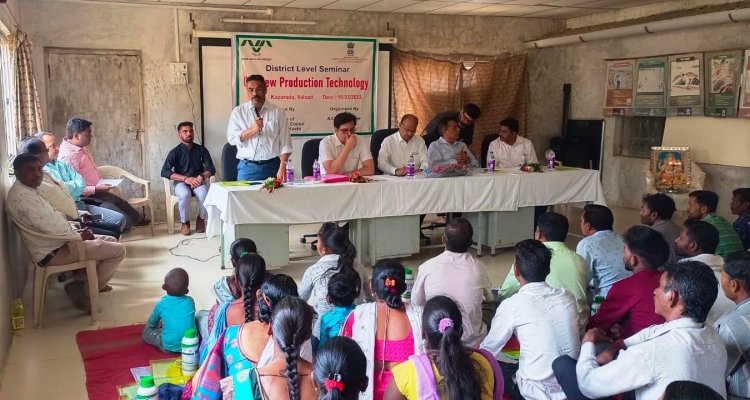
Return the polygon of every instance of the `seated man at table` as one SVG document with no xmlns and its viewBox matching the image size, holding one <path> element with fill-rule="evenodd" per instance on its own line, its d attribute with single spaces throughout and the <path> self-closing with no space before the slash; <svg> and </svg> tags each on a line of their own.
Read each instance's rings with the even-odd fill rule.
<svg viewBox="0 0 750 400">
<path fill-rule="evenodd" d="M 83 201 L 88 204 L 94 204 L 123 214 L 127 217 L 126 229 L 135 226 L 147 225 L 149 222 L 134 208 L 125 200 L 110 192 L 112 186 L 100 183 L 101 177 L 88 147 L 92 139 L 92 122 L 74 116 L 66 123 L 66 135 L 60 146 L 58 159 L 68 164 L 84 178 L 86 185 L 83 192 L 84 197 Z"/>
<path fill-rule="evenodd" d="M 458 141 L 459 135 L 458 119 L 457 115 L 450 115 L 442 118 L 439 122 L 438 126 L 441 137 L 430 145 L 428 152 L 429 166 L 432 171 L 439 167 L 455 165 L 461 167 L 478 167 L 478 162 L 465 143 Z"/>
<path fill-rule="evenodd" d="M 30 154 L 35 156 L 41 161 L 44 166 L 44 175 L 42 184 L 39 188 L 40 193 L 52 206 L 57 211 L 62 213 L 70 221 L 80 222 L 91 228 L 92 232 L 96 234 L 114 237 L 119 240 L 122 225 L 107 222 L 103 220 L 93 220 L 91 215 L 85 207 L 78 207 L 76 203 L 69 193 L 65 184 L 53 178 L 52 174 L 48 173 L 46 168 L 50 162 L 49 155 L 56 152 L 56 146 L 48 149 L 44 141 L 35 136 L 24 138 L 19 145 L 18 150 L 18 154 Z M 117 222 L 124 223 L 124 216 L 119 215 L 122 219 Z M 111 214 L 115 212 L 104 209 Z"/>
<path fill-rule="evenodd" d="M 198 200 L 199 211 L 196 223 L 196 232 L 200 233 L 205 232 L 205 220 L 207 216 L 207 212 L 203 204 L 208 191 L 208 184 L 210 177 L 214 175 L 216 171 L 210 155 L 207 149 L 199 144 L 194 143 L 194 131 L 192 122 L 181 122 L 177 128 L 181 143 L 170 151 L 162 167 L 161 176 L 173 181 L 172 190 L 179 199 L 178 205 L 181 224 L 181 233 L 188 236 L 191 232 L 188 214 L 190 198 L 195 195 Z"/>
<path fill-rule="evenodd" d="M 715 192 L 704 190 L 697 190 L 689 193 L 687 212 L 689 220 L 698 220 L 705 221 L 716 227 L 719 233 L 719 243 L 716 250 L 716 254 L 723 257 L 732 252 L 736 251 L 743 250 L 742 242 L 731 224 L 723 218 L 716 214 L 719 198 Z"/>
<path fill-rule="evenodd" d="M 519 122 L 514 118 L 507 118 L 500 121 L 499 137 L 491 142 L 488 149 L 487 157 L 489 158 L 490 153 L 493 153 L 496 161 L 496 168 L 513 168 L 526 163 L 537 163 L 537 157 L 532 142 L 526 138 L 518 136 Z"/>
<path fill-rule="evenodd" d="M 399 130 L 383 140 L 378 157 L 378 167 L 383 173 L 398 176 L 406 176 L 406 165 L 412 156 L 415 164 L 415 173 L 420 172 L 428 166 L 427 151 L 423 138 L 417 135 L 415 135 L 418 123 L 418 119 L 415 115 L 407 114 L 403 116 L 399 125 Z"/>
<path fill-rule="evenodd" d="M 14 159 L 13 166 L 17 180 L 9 190 L 6 201 L 6 207 L 8 214 L 25 227 L 40 233 L 50 235 L 81 235 L 87 258 L 96 261 L 99 290 L 101 292 L 112 290 L 108 283 L 125 257 L 125 247 L 111 236 L 94 236 L 89 229 L 78 232 L 74 231 L 63 214 L 55 211 L 48 201 L 41 195 L 38 189 L 44 178 L 41 161 L 31 154 L 21 154 Z M 76 247 L 72 242 L 54 239 L 33 239 L 22 236 L 32 256 L 33 261 L 43 266 L 65 265 L 79 259 L 79 254 L 75 251 Z M 90 309 L 85 287 L 86 275 L 82 270 L 77 270 L 75 275 L 78 281 L 67 284 L 65 289 L 76 307 L 86 311 Z"/>
<path fill-rule="evenodd" d="M 334 118 L 334 134 L 327 136 L 321 140 L 319 147 L 319 160 L 321 175 L 332 174 L 346 175 L 355 172 L 362 176 L 369 176 L 374 174 L 374 162 L 367 143 L 356 134 L 357 117 L 350 113 L 344 112 L 337 114 Z"/>
<path fill-rule="evenodd" d="M 608 291 L 614 283 L 631 275 L 625 268 L 623 258 L 625 245 L 622 237 L 613 231 L 614 217 L 610 209 L 605 206 L 593 204 L 587 204 L 584 208 L 581 218 L 581 231 L 584 237 L 577 245 L 576 252 L 587 261 L 589 273 L 589 286 L 594 297 L 599 296 L 606 298 Z"/>
</svg>

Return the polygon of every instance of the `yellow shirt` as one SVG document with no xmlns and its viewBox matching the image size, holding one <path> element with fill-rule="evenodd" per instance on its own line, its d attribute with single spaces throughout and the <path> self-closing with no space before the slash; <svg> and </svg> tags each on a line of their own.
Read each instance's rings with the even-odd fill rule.
<svg viewBox="0 0 750 400">
<path fill-rule="evenodd" d="M 393 380 L 400 393 L 409 400 L 414 400 L 418 399 L 416 371 L 411 361 L 406 361 L 392 368 Z M 494 386 L 494 376 L 491 366 L 485 357 L 478 353 L 472 351 L 471 358 L 481 373 L 479 380 L 482 386 L 482 394 L 481 398 L 484 400 L 493 400 Z M 432 363 L 433 371 L 437 381 L 440 382 L 442 378 L 434 363 Z M 443 392 L 444 387 L 439 386 L 442 399 L 448 399 Z"/>
</svg>

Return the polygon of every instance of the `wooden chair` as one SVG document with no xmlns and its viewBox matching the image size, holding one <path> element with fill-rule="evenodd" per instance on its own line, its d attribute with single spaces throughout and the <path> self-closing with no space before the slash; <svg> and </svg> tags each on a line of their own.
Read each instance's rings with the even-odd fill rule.
<svg viewBox="0 0 750 400">
<path fill-rule="evenodd" d="M 98 278 L 96 261 L 87 259 L 86 253 L 82 238 L 78 235 L 50 235 L 37 232 L 21 224 L 9 215 L 13 223 L 22 234 L 22 238 L 29 260 L 32 260 L 30 248 L 34 246 L 33 242 L 37 239 L 46 241 L 53 240 L 72 242 L 79 257 L 77 261 L 68 264 L 43 267 L 34 261 L 30 261 L 34 266 L 34 285 L 33 290 L 34 300 L 33 311 L 34 327 L 41 327 L 48 279 L 51 275 L 85 268 L 88 281 L 92 325 L 96 323 L 99 308 L 98 301 Z"/>
<path fill-rule="evenodd" d="M 174 234 L 174 216 L 175 212 L 174 209 L 179 201 L 179 197 L 173 194 L 171 184 L 171 180 L 166 178 L 161 177 L 164 185 L 166 205 L 168 232 L 170 234 Z M 209 181 L 209 186 L 215 182 L 215 176 L 212 176 Z"/>
<path fill-rule="evenodd" d="M 144 197 L 130 198 L 125 200 L 133 207 L 148 207 L 150 211 L 150 225 L 152 237 L 154 234 L 154 213 L 153 202 L 150 193 L 150 182 L 116 166 L 98 166 L 97 170 L 102 178 L 126 178 L 133 182 L 144 186 Z M 117 187 L 118 194 L 122 196 L 122 191 Z"/>
</svg>

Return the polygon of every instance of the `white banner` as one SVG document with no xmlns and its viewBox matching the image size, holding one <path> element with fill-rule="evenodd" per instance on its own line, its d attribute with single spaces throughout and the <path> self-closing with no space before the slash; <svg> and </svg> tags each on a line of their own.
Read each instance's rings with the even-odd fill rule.
<svg viewBox="0 0 750 400">
<path fill-rule="evenodd" d="M 247 93 L 244 89 L 244 80 L 248 75 L 259 74 L 265 77 L 268 89 L 265 99 L 280 106 L 287 111 L 290 133 L 294 136 L 318 136 L 331 134 L 333 130 L 333 119 L 336 114 L 346 111 L 353 113 L 358 117 L 357 129 L 358 133 L 371 133 L 375 126 L 375 107 L 377 59 L 377 40 L 373 38 L 362 38 L 236 34 L 233 38 L 235 105 L 248 101 Z"/>
</svg>

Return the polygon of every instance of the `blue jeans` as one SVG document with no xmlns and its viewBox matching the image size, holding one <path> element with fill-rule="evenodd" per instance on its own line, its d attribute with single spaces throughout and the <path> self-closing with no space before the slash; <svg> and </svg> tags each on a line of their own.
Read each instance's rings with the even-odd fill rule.
<svg viewBox="0 0 750 400">
<path fill-rule="evenodd" d="M 104 207 L 86 204 L 80 201 L 76 202 L 78 210 L 90 212 L 88 213 L 92 214 L 102 214 L 102 222 L 119 226 L 120 233 L 126 229 L 127 223 L 127 219 L 124 215 L 120 213 Z M 106 226 L 102 228 L 107 229 Z"/>
<path fill-rule="evenodd" d="M 244 160 L 239 160 L 238 167 L 238 174 L 237 179 L 238 181 L 242 180 L 259 181 L 264 180 L 270 177 L 276 177 L 278 171 L 280 166 L 280 157 L 275 157 L 262 164 L 255 162 L 251 162 Z"/>
</svg>

